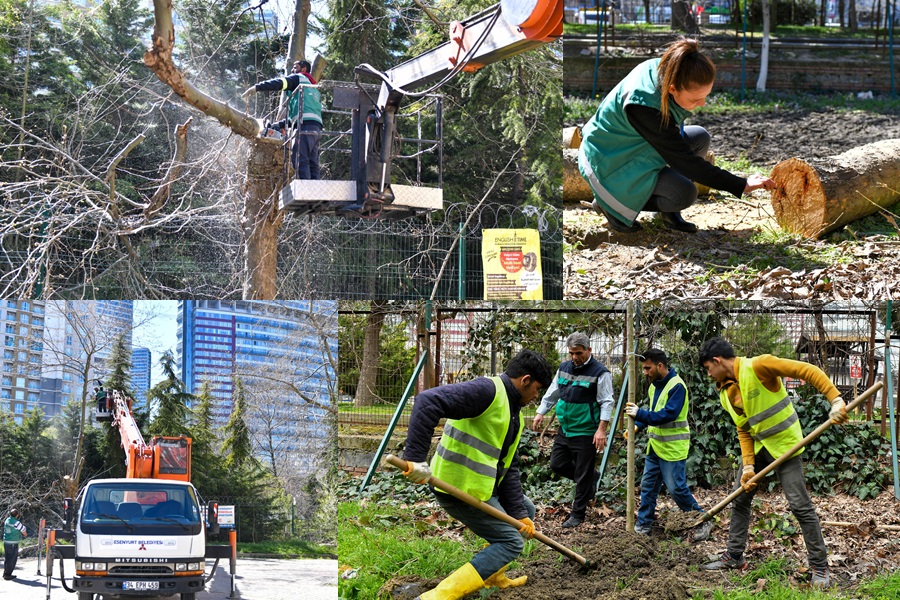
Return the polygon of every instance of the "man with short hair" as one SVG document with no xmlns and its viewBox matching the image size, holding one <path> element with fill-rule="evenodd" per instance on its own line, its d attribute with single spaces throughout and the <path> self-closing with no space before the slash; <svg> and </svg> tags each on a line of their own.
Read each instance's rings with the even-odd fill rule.
<svg viewBox="0 0 900 600">
<path fill-rule="evenodd" d="M 634 531 L 639 534 L 649 535 L 654 519 L 658 496 L 663 483 L 678 507 L 685 512 L 694 511 L 703 512 L 687 485 L 686 464 L 690 448 L 690 431 L 688 416 L 690 409 L 688 391 L 684 382 L 669 364 L 669 359 L 663 350 L 651 348 L 642 353 L 642 371 L 650 384 L 648 389 L 649 409 L 640 408 L 634 403 L 626 403 L 625 413 L 634 418 L 636 429 L 648 428 L 649 440 L 644 459 L 644 469 L 641 485 L 641 500 Z M 698 541 L 707 537 L 713 525 L 711 520 L 697 527 L 693 538 Z"/>
<path fill-rule="evenodd" d="M 417 394 L 409 423 L 404 457 L 407 461 L 407 470 L 402 474 L 415 483 L 427 483 L 432 475 L 522 522 L 520 527 L 513 527 L 450 495 L 433 488 L 435 499 L 442 508 L 490 544 L 469 561 L 446 578 L 434 589 L 420 595 L 419 600 L 456 600 L 485 587 L 507 588 L 526 584 L 527 576 L 510 579 L 505 575 L 506 566 L 520 554 L 524 547 L 523 537 L 533 537 L 535 530 L 533 520 L 535 509 L 531 500 L 524 495 L 520 479 L 517 451 L 523 427 L 520 411 L 537 398 L 541 390 L 550 384 L 552 371 L 543 356 L 531 350 L 522 350 L 512 359 L 499 377 L 480 377 L 471 381 L 439 386 Z M 442 436 L 430 465 L 426 461 L 434 430 L 442 418 L 447 419 Z"/>
<path fill-rule="evenodd" d="M 752 502 L 757 485 L 748 483 L 756 473 L 783 455 L 804 438 L 798 417 L 781 377 L 804 380 L 811 384 L 831 402 L 829 417 L 833 423 L 840 424 L 848 420 L 845 403 L 836 387 L 821 369 L 805 362 L 779 358 L 766 354 L 752 358 L 737 357 L 730 343 L 717 337 L 706 341 L 700 349 L 699 361 L 717 385 L 721 403 L 737 427 L 743 466 L 734 484 L 734 491 L 743 486 L 745 492 L 733 501 L 727 550 L 717 560 L 703 566 L 705 570 L 747 569 L 743 554 L 747 544 Z M 816 512 L 806 488 L 800 455 L 803 448 L 775 469 L 792 512 L 799 522 L 808 553 L 812 587 L 828 588 L 831 584 L 827 560 L 827 550 Z"/>
<path fill-rule="evenodd" d="M 612 411 L 613 401 L 612 377 L 608 369 L 593 357 L 588 336 L 577 331 L 567 338 L 566 343 L 571 360 L 561 363 L 552 384 L 546 392 L 532 424 L 533 429 L 537 430 L 543 422 L 543 416 L 555 406 L 560 426 L 551 452 L 550 467 L 557 475 L 575 481 L 575 495 L 571 512 L 561 527 L 571 528 L 579 526 L 585 519 L 587 505 L 596 493 L 600 474 L 595 470 L 596 454 L 605 447 L 607 442 L 606 432 Z"/>
<path fill-rule="evenodd" d="M 277 130 L 299 126 L 300 132 L 293 146 L 292 153 L 292 163 L 294 167 L 296 179 L 320 179 L 319 160 L 319 145 L 322 135 L 322 109 L 320 92 L 315 88 L 316 82 L 310 72 L 311 66 L 309 62 L 302 60 L 293 62 L 291 75 L 267 80 L 250 87 L 241 95 L 244 99 L 259 91 L 289 91 L 288 118 L 269 126 Z M 294 91 L 302 85 L 303 113 L 299 115 L 300 93 Z"/>
<path fill-rule="evenodd" d="M 9 516 L 5 521 L 3 527 L 4 557 L 4 564 L 3 579 L 8 580 L 16 579 L 13 573 L 17 562 L 19 541 L 27 536 L 27 531 L 24 525 L 19 520 L 19 511 L 14 508 L 9 511 Z"/>
</svg>

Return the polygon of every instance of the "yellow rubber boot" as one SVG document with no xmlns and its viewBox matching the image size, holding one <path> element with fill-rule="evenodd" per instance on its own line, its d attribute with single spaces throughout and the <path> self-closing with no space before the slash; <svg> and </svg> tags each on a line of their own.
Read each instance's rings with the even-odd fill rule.
<svg viewBox="0 0 900 600">
<path fill-rule="evenodd" d="M 473 592 L 483 588 L 484 582 L 471 563 L 466 563 L 446 578 L 435 588 L 419 596 L 419 600 L 458 600 Z"/>
<path fill-rule="evenodd" d="M 524 585 L 527 581 L 527 575 L 518 577 L 514 579 L 509 578 L 505 575 L 506 565 L 497 572 L 484 581 L 484 587 L 496 587 L 500 589 L 504 589 L 512 587 L 518 587 Z"/>
</svg>

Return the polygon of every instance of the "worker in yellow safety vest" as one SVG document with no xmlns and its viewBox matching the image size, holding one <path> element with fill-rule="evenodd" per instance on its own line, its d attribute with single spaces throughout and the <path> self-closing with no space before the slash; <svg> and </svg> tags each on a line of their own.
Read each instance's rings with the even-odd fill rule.
<svg viewBox="0 0 900 600">
<path fill-rule="evenodd" d="M 733 489 L 743 485 L 745 492 L 733 501 L 728 541 L 725 552 L 716 560 L 704 565 L 705 570 L 747 569 L 743 554 L 747 544 L 752 501 L 757 485 L 748 483 L 756 472 L 783 455 L 804 438 L 797 414 L 781 378 L 788 377 L 808 381 L 831 402 L 830 419 L 837 424 L 847 422 L 846 405 L 838 390 L 822 370 L 805 362 L 779 358 L 766 354 L 752 358 L 736 357 L 731 344 L 722 338 L 711 338 L 704 343 L 699 354 L 700 363 L 717 385 L 722 406 L 737 426 L 743 465 Z M 807 549 L 812 587 L 829 588 L 831 581 L 827 566 L 827 551 L 818 517 L 806 488 L 800 455 L 803 448 L 775 469 L 792 512 L 799 522 Z"/>
<path fill-rule="evenodd" d="M 536 352 L 523 349 L 512 359 L 499 377 L 480 377 L 470 381 L 440 386 L 417 394 L 410 419 L 404 455 L 407 462 L 406 477 L 416 483 L 426 483 L 432 475 L 521 521 L 520 527 L 514 527 L 467 504 L 453 496 L 432 488 L 437 504 L 490 544 L 434 588 L 416 597 L 422 600 L 456 600 L 485 587 L 507 588 L 523 585 L 528 577 L 508 578 L 505 574 L 506 565 L 520 554 L 524 547 L 524 538 L 534 536 L 534 504 L 523 493 L 519 473 L 517 450 L 524 423 L 520 413 L 523 408 L 539 397 L 542 389 L 550 385 L 552 372 L 545 358 Z M 426 461 L 435 427 L 443 418 L 448 419 L 430 465 Z"/>
<path fill-rule="evenodd" d="M 625 412 L 635 420 L 635 426 L 639 429 L 647 428 L 649 436 L 648 445 L 644 460 L 644 470 L 641 483 L 641 500 L 634 531 L 642 535 L 649 535 L 655 516 L 658 495 L 664 482 L 670 496 L 682 511 L 703 513 L 702 509 L 687 486 L 686 464 L 690 449 L 691 432 L 688 421 L 690 407 L 687 385 L 670 365 L 666 352 L 651 347 L 641 354 L 643 373 L 650 384 L 648 390 L 649 409 L 643 409 L 632 403 L 626 404 Z M 693 535 L 693 540 L 707 539 L 714 522 L 710 520 L 699 526 Z"/>
</svg>

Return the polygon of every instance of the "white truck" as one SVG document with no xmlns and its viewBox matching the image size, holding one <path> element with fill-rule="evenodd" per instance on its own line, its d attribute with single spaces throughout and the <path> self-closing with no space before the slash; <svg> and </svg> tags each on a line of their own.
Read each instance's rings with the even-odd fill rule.
<svg viewBox="0 0 900 600">
<path fill-rule="evenodd" d="M 112 421 L 119 429 L 126 454 L 127 478 L 89 480 L 74 502 L 66 498 L 65 528 L 50 532 L 47 566 L 47 596 L 49 600 L 53 557 L 75 559 L 75 571 L 71 588 L 67 584 L 60 560 L 60 577 L 66 591 L 78 593 L 78 600 L 180 595 L 180 600 L 195 600 L 196 594 L 204 589 L 206 558 L 215 558 L 214 571 L 219 558 L 230 558 L 232 579 L 235 571 L 234 535 L 230 545 L 207 545 L 205 535 L 218 533 L 217 505 L 210 501 L 204 514 L 198 493 L 190 481 L 191 439 L 186 437 L 155 437 L 146 445 L 131 413 L 131 399 L 114 390 L 108 395 L 101 389 L 97 396 L 97 418 L 101 421 Z M 71 526 L 75 503 L 78 507 L 76 524 Z M 63 540 L 74 541 L 74 544 L 58 544 Z"/>
</svg>

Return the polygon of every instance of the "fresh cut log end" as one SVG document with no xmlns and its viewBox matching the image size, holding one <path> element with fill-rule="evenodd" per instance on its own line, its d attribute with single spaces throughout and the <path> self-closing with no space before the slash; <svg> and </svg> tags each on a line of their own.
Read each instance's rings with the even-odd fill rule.
<svg viewBox="0 0 900 600">
<path fill-rule="evenodd" d="M 815 238 L 823 233 L 828 224 L 824 222 L 827 202 L 822 183 L 815 169 L 809 163 L 797 158 L 793 158 L 780 162 L 774 167 L 770 176 L 775 182 L 776 186 L 771 195 L 771 199 L 777 222 L 784 231 L 799 234 L 807 238 Z"/>
</svg>

